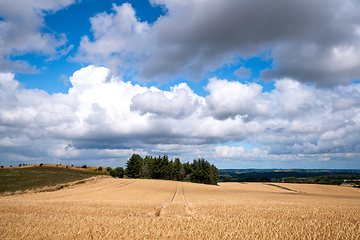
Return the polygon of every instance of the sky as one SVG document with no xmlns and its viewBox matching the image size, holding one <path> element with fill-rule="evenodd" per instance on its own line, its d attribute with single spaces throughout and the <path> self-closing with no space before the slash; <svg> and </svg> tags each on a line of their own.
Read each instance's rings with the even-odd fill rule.
<svg viewBox="0 0 360 240">
<path fill-rule="evenodd" d="M 132 154 L 157 156 L 166 154 L 171 158 L 179 157 L 184 163 L 201 157 L 221 168 L 289 168 L 332 169 L 360 169 L 360 2 L 356 0 L 272 0 L 149 0 L 110 1 L 103 0 L 0 0 L 0 164 L 4 166 L 35 163 L 55 163 L 114 167 L 123 166 Z"/>
</svg>

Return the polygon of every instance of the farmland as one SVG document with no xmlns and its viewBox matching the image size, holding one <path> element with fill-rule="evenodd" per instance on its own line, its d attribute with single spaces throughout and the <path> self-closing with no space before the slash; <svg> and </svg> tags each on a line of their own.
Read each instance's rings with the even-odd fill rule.
<svg viewBox="0 0 360 240">
<path fill-rule="evenodd" d="M 0 239 L 150 239 L 287 239 L 360 239 L 360 189 L 336 186 L 278 183 L 271 185 L 267 183 L 221 183 L 217 186 L 172 181 L 141 179 L 117 179 L 105 176 L 99 176 L 91 181 L 52 192 L 31 193 L 0 197 Z"/>
<path fill-rule="evenodd" d="M 27 191 L 44 190 L 51 190 L 66 186 L 68 182 L 72 182 L 88 178 L 92 176 L 96 176 L 104 173 L 101 171 L 94 171 L 93 168 L 88 168 L 84 169 L 79 167 L 61 166 L 49 165 L 39 166 L 32 165 L 21 167 L 14 167 L 10 168 L 8 167 L 0 170 L 0 194 L 5 192 L 11 194 L 16 191 L 21 192 Z"/>
</svg>

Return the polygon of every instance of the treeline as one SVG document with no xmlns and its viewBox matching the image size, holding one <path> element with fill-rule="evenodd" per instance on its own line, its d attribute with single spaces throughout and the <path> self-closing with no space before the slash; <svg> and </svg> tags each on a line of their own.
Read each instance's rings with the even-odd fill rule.
<svg viewBox="0 0 360 240">
<path fill-rule="evenodd" d="M 197 183 L 212 184 L 216 185 L 218 180 L 218 169 L 203 158 L 196 159 L 191 163 L 189 162 L 182 164 L 179 158 L 175 158 L 174 161 L 169 159 L 167 155 L 157 157 L 147 156 L 144 158 L 137 154 L 133 154 L 126 164 L 126 170 L 120 167 L 110 171 L 109 174 L 114 177 L 122 177 L 125 175 L 132 178 L 140 178 L 159 179 L 183 181 L 187 181 Z"/>
<path fill-rule="evenodd" d="M 232 178 L 229 176 L 226 177 L 226 178 L 221 181 L 224 182 L 272 182 L 272 180 L 267 177 L 257 177 L 241 178 Z"/>
<path fill-rule="evenodd" d="M 277 181 L 279 181 L 287 183 L 301 183 L 320 184 L 337 185 L 341 185 L 345 181 L 348 183 L 357 183 L 359 182 L 355 180 L 360 180 L 360 175 L 328 175 L 324 176 L 320 176 L 315 178 L 307 178 L 287 177 L 283 178 Z"/>
<path fill-rule="evenodd" d="M 278 178 L 273 178 L 271 179 L 265 176 L 261 177 L 236 178 L 231 178 L 233 177 L 227 176 L 220 181 L 224 182 L 273 182 L 294 183 L 317 184 L 336 185 L 340 185 L 346 181 L 346 183 L 354 183 L 357 185 L 359 184 L 360 176 L 360 175 L 324 175 L 326 176 L 310 177 L 285 177 L 277 179 Z"/>
</svg>

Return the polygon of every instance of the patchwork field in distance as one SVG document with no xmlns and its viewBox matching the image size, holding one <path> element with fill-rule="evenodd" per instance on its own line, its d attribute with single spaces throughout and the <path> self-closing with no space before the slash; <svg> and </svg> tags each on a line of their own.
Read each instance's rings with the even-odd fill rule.
<svg viewBox="0 0 360 240">
<path fill-rule="evenodd" d="M 336 186 L 287 184 L 270 185 L 266 183 L 221 183 L 217 186 L 171 181 L 136 179 L 116 179 L 109 177 L 104 177 L 54 192 L 32 193 L 0 197 L 0 239 L 173 239 L 360 239 L 360 189 Z"/>
</svg>

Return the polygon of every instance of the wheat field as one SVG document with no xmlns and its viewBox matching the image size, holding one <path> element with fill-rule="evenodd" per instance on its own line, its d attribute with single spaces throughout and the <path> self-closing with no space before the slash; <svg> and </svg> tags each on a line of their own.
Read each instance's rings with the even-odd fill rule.
<svg viewBox="0 0 360 240">
<path fill-rule="evenodd" d="M 280 184 L 272 185 L 260 183 L 221 183 L 217 186 L 171 181 L 136 179 L 116 179 L 108 177 L 99 177 L 83 184 L 75 185 L 53 192 L 28 193 L 0 197 L 0 239 L 360 239 L 360 189 L 319 185 Z"/>
</svg>

